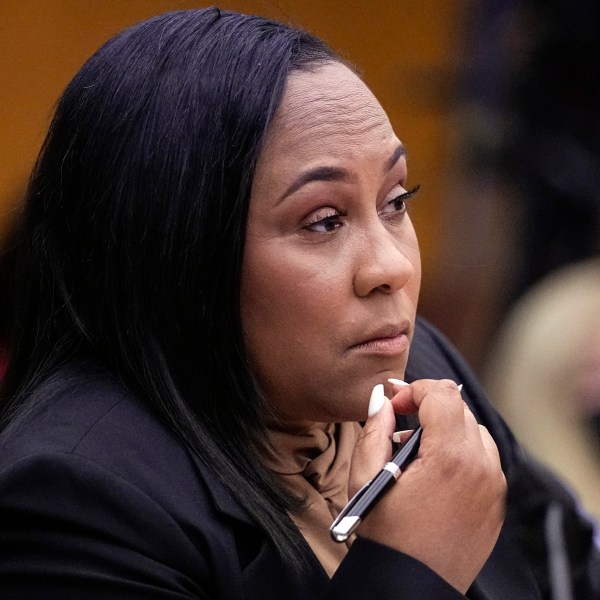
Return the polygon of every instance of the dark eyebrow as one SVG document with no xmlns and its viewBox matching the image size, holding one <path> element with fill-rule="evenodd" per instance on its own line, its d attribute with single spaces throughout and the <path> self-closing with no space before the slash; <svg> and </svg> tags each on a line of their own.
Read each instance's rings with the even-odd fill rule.
<svg viewBox="0 0 600 600">
<path fill-rule="evenodd" d="M 400 144 L 395 150 L 388 160 L 386 162 L 383 171 L 384 174 L 391 170 L 397 162 L 402 156 L 406 156 L 406 150 L 403 144 Z"/>
<path fill-rule="evenodd" d="M 279 199 L 278 203 L 282 201 L 287 197 L 292 194 L 305 185 L 314 181 L 324 181 L 328 182 L 337 181 L 350 181 L 353 177 L 352 173 L 343 167 L 321 166 L 309 170 L 303 173 L 291 184 L 283 195 Z M 406 155 L 406 150 L 401 143 L 384 164 L 383 172 L 384 174 L 393 168 L 394 166 L 401 157 Z"/>
<path fill-rule="evenodd" d="M 279 201 L 280 202 L 303 186 L 314 181 L 342 181 L 351 179 L 351 174 L 346 168 L 327 166 L 321 166 L 309 170 L 303 173 L 297 178 L 280 198 Z"/>
</svg>

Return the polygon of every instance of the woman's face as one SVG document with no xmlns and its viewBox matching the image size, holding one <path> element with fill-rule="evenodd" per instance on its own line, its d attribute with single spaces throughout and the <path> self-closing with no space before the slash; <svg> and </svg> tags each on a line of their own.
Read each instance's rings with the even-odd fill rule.
<svg viewBox="0 0 600 600">
<path fill-rule="evenodd" d="M 266 394 L 288 425 L 302 427 L 311 423 L 365 419 L 372 386 L 403 375 L 414 328 L 421 273 L 418 242 L 404 202 L 407 198 L 407 171 L 404 150 L 381 106 L 361 80 L 346 67 L 338 63 L 328 63 L 311 72 L 294 72 L 289 78 L 284 96 L 270 129 L 257 166 L 250 203 L 241 287 L 242 324 L 251 366 Z"/>
</svg>

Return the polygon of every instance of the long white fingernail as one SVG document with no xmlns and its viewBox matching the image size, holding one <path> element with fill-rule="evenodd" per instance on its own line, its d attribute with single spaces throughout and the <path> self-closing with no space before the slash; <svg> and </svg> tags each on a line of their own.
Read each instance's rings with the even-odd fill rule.
<svg viewBox="0 0 600 600">
<path fill-rule="evenodd" d="M 402 442 L 401 437 L 402 431 L 397 431 L 392 434 L 392 441 L 396 443 L 400 443 Z"/>
<path fill-rule="evenodd" d="M 462 391 L 463 385 L 464 384 L 459 384 L 458 386 L 458 390 L 459 392 Z"/>
<path fill-rule="evenodd" d="M 385 399 L 384 392 L 384 388 L 383 384 L 378 384 L 374 386 L 371 395 L 368 410 L 368 416 L 371 417 L 375 415 L 380 411 L 384 404 Z"/>
<path fill-rule="evenodd" d="M 387 381 L 393 384 L 400 385 L 408 386 L 409 384 L 406 382 L 402 380 L 394 378 L 389 378 Z"/>
</svg>

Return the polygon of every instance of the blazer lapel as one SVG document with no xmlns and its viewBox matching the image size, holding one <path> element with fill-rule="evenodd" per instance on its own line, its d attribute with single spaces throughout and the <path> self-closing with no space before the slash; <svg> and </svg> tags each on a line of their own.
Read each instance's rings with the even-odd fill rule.
<svg viewBox="0 0 600 600">
<path fill-rule="evenodd" d="M 296 571 L 282 562 L 276 549 L 262 529 L 258 527 L 246 509 L 235 499 L 210 468 L 203 464 L 199 458 L 195 456 L 193 458 L 208 488 L 208 492 L 217 511 L 225 517 L 238 522 L 239 532 L 246 532 L 247 539 L 252 539 L 253 547 L 258 547 L 258 551 L 241 571 L 245 600 L 306 600 L 306 598 L 317 598 L 329 581 L 327 574 L 306 542 L 305 543 L 305 555 L 309 561 L 309 568 L 301 573 Z"/>
</svg>

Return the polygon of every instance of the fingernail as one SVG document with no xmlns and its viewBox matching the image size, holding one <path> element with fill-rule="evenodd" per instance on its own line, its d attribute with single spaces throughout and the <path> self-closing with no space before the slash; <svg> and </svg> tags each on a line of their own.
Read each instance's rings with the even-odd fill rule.
<svg viewBox="0 0 600 600">
<path fill-rule="evenodd" d="M 403 385 L 407 386 L 410 385 L 406 382 L 402 380 L 394 378 L 389 378 L 387 381 L 393 384 L 399 385 Z"/>
<path fill-rule="evenodd" d="M 392 441 L 396 443 L 400 443 L 402 442 L 401 437 L 402 431 L 397 431 L 392 434 Z"/>
<path fill-rule="evenodd" d="M 383 406 L 385 399 L 384 392 L 384 388 L 383 384 L 377 384 L 373 389 L 371 395 L 368 410 L 368 416 L 371 417 L 375 415 L 380 411 Z"/>
<path fill-rule="evenodd" d="M 464 384 L 459 384 L 458 386 L 458 390 L 459 392 L 462 391 L 463 385 Z"/>
</svg>

